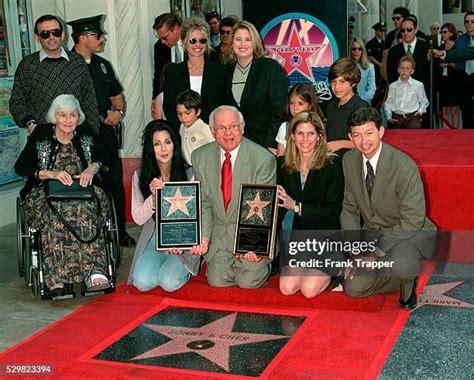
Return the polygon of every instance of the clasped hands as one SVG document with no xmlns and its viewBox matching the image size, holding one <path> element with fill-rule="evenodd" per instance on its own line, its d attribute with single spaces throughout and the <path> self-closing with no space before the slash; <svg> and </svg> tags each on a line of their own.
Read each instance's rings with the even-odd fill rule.
<svg viewBox="0 0 474 380">
<path fill-rule="evenodd" d="M 73 182 L 73 179 L 79 179 L 79 183 L 81 187 L 86 187 L 92 184 L 93 178 L 97 171 L 95 167 L 91 164 L 90 166 L 77 175 L 71 175 L 66 171 L 52 172 L 52 179 L 55 179 L 59 181 L 63 184 L 67 186 L 71 186 Z"/>
</svg>

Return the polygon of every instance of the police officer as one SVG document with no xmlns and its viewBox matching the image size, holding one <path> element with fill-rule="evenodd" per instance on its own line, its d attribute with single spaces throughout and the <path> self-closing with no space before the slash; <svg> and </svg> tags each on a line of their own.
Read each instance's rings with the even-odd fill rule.
<svg viewBox="0 0 474 380">
<path fill-rule="evenodd" d="M 374 37 L 367 42 L 366 46 L 367 52 L 369 59 L 375 66 L 376 80 L 380 79 L 380 68 L 382 64 L 384 44 L 385 44 L 385 38 L 386 24 L 383 20 L 373 25 L 372 28 L 374 31 Z"/>
<path fill-rule="evenodd" d="M 99 113 L 102 121 L 99 134 L 104 146 L 108 147 L 113 158 L 113 162 L 108 173 L 103 178 L 104 187 L 112 194 L 116 210 L 120 242 L 121 246 L 128 247 L 135 245 L 134 239 L 127 234 L 125 227 L 125 198 L 119 153 L 119 139 L 116 132 L 124 114 L 125 104 L 123 89 L 115 74 L 110 62 L 96 54 L 103 51 L 105 43 L 104 32 L 101 26 L 103 15 L 99 15 L 67 22 L 72 28 L 72 37 L 75 44 L 73 50 L 84 58 L 87 64 L 94 83 L 97 99 Z"/>
</svg>

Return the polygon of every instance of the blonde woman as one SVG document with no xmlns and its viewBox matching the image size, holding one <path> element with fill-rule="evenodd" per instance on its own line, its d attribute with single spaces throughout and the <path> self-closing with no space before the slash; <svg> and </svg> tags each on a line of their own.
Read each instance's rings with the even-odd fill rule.
<svg viewBox="0 0 474 380">
<path fill-rule="evenodd" d="M 349 51 L 350 57 L 356 64 L 361 74 L 361 79 L 357 87 L 357 93 L 362 99 L 370 103 L 376 91 L 375 72 L 375 66 L 369 61 L 365 45 L 362 39 L 358 38 L 351 38 L 349 41 Z"/>
<path fill-rule="evenodd" d="M 240 21 L 234 27 L 231 34 L 231 49 L 229 58 L 231 63 L 225 66 L 225 99 L 227 104 L 237 107 L 243 115 L 245 120 L 245 136 L 249 139 L 268 149 L 276 155 L 277 147 L 276 136 L 281 123 L 285 121 L 288 87 L 286 73 L 277 61 L 264 57 L 264 48 L 259 35 L 254 25 L 247 21 Z"/>
<path fill-rule="evenodd" d="M 326 131 L 322 121 L 318 114 L 312 111 L 304 111 L 295 115 L 291 121 L 288 144 L 285 156 L 278 158 L 278 166 L 277 179 L 279 185 L 278 194 L 281 209 L 279 215 L 282 220 L 287 212 L 294 212 L 292 230 L 340 230 L 339 216 L 342 209 L 344 182 L 341 160 L 336 154 L 327 151 L 327 144 Z M 307 298 L 313 297 L 324 291 L 330 283 L 332 276 L 337 276 L 337 271 L 324 265 L 327 260 L 344 260 L 337 253 L 323 254 L 317 257 L 323 265 L 320 269 L 292 268 L 288 266 L 282 268 L 280 280 L 280 291 L 286 295 L 292 295 L 299 291 Z"/>
<path fill-rule="evenodd" d="M 183 21 L 181 28 L 181 39 L 183 42 L 185 53 L 185 60 L 178 64 L 170 63 L 164 75 L 164 96 L 163 103 L 164 113 L 169 124 L 176 133 L 179 134 L 180 121 L 178 119 L 176 111 L 176 96 L 186 90 L 192 89 L 201 95 L 203 103 L 201 117 L 205 123 L 208 123 L 211 111 L 223 103 L 222 93 L 223 89 L 221 86 L 223 82 L 223 67 L 220 63 L 212 62 L 207 58 L 210 50 L 209 27 L 207 23 L 202 19 L 198 17 L 190 17 Z"/>
</svg>

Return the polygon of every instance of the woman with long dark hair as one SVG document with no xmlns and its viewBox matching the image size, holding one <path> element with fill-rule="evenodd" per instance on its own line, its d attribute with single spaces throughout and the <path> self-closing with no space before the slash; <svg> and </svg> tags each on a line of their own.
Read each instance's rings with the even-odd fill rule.
<svg viewBox="0 0 474 380">
<path fill-rule="evenodd" d="M 194 256 L 176 249 L 166 252 L 156 251 L 155 228 L 155 194 L 157 190 L 163 188 L 165 182 L 176 181 L 186 181 L 184 162 L 181 156 L 178 138 L 165 120 L 154 120 L 147 125 L 143 133 L 143 146 L 141 167 L 134 172 L 132 184 L 132 216 L 135 222 L 143 227 L 136 249 L 129 276 L 128 283 L 134 286 L 141 291 L 147 291 L 159 286 L 167 291 L 174 291 L 180 288 L 189 281 L 191 274 L 196 275 L 199 269 L 200 256 Z"/>
</svg>

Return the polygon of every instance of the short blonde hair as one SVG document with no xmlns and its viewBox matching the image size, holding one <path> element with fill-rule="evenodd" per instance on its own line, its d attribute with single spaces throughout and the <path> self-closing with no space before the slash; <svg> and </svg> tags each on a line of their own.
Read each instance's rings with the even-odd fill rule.
<svg viewBox="0 0 474 380">
<path fill-rule="evenodd" d="M 359 63 L 361 67 L 365 70 L 367 70 L 371 64 L 368 58 L 368 56 L 366 48 L 363 40 L 360 38 L 354 37 L 356 38 L 351 38 L 349 41 L 349 53 L 352 57 L 351 51 L 352 47 L 355 43 L 359 45 L 362 49 L 362 53 L 360 61 L 355 63 Z"/>
<path fill-rule="evenodd" d="M 85 115 L 80 106 L 79 102 L 75 96 L 70 94 L 63 94 L 56 97 L 53 101 L 45 117 L 45 118 L 48 123 L 55 124 L 56 122 L 56 113 L 60 112 L 69 111 L 75 111 L 79 114 L 78 125 L 83 123 L 85 119 Z"/>
<path fill-rule="evenodd" d="M 230 38 L 231 44 L 231 48 L 229 52 L 229 58 L 230 62 L 236 62 L 237 58 L 233 50 L 233 46 L 235 33 L 239 30 L 244 29 L 248 30 L 250 34 L 252 42 L 253 50 L 253 57 L 258 58 L 264 56 L 265 50 L 262 41 L 258 32 L 255 26 L 251 23 L 247 21 L 238 21 L 234 26 L 232 30 Z"/>
<path fill-rule="evenodd" d="M 290 122 L 288 137 L 288 143 L 284 160 L 283 168 L 291 172 L 298 171 L 301 167 L 302 156 L 296 146 L 294 137 L 298 124 L 307 123 L 313 125 L 319 137 L 319 140 L 315 149 L 312 154 L 309 170 L 319 170 L 336 154 L 327 152 L 327 136 L 325 127 L 323 121 L 317 113 L 313 111 L 304 111 L 295 115 Z"/>
<path fill-rule="evenodd" d="M 206 52 L 208 55 L 211 49 L 210 40 L 210 28 L 208 24 L 200 17 L 192 16 L 185 19 L 181 27 L 180 33 L 180 37 L 184 45 L 186 45 L 186 43 L 189 39 L 192 32 L 196 30 L 200 31 L 205 39 L 207 39 L 206 46 Z"/>
</svg>

